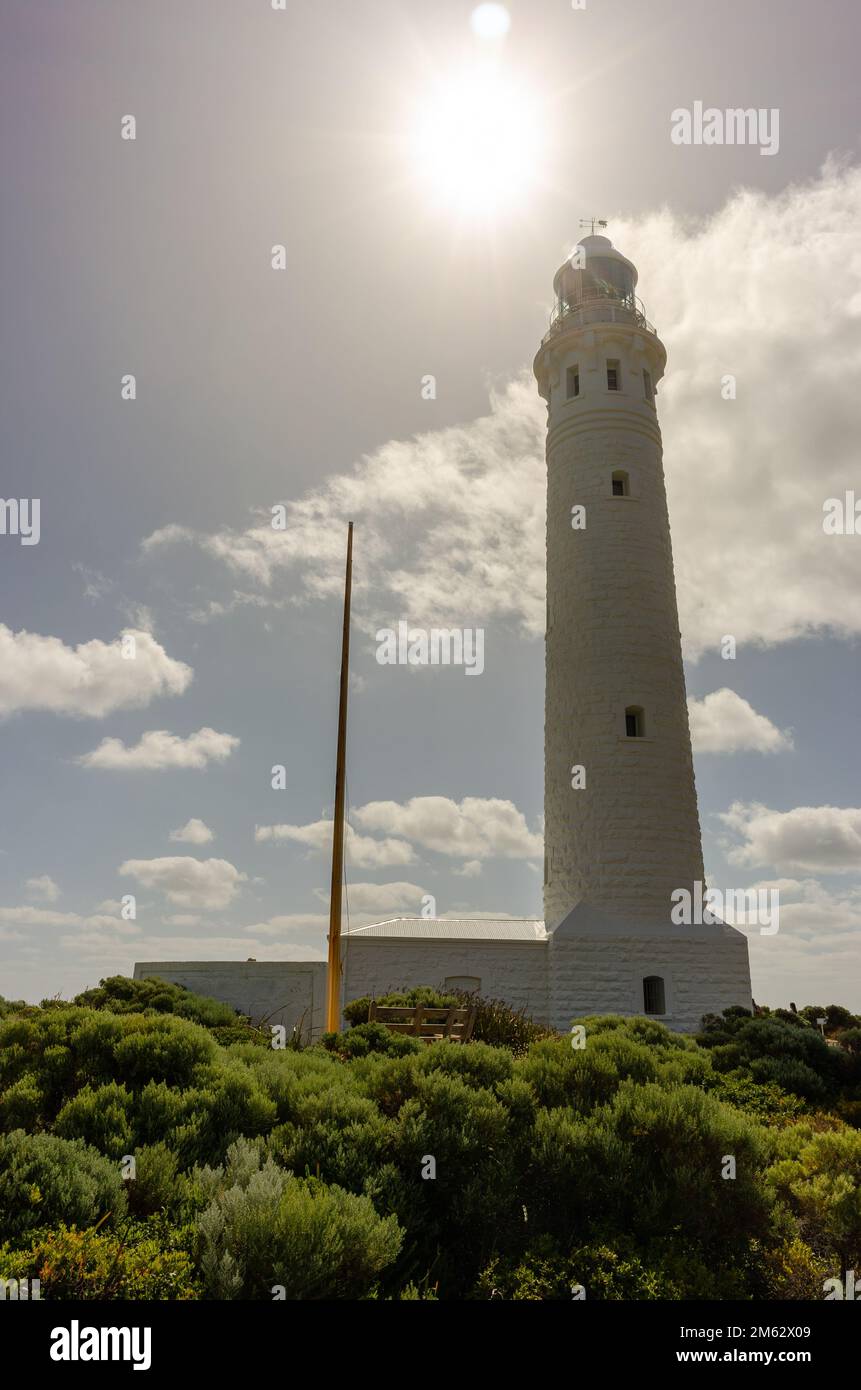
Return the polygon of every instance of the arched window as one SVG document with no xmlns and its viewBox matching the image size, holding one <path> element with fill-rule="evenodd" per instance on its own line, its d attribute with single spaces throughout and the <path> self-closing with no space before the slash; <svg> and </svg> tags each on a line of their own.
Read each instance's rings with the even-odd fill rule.
<svg viewBox="0 0 861 1390">
<path fill-rule="evenodd" d="M 632 706 L 625 709 L 625 722 L 626 736 L 632 738 L 643 737 L 645 732 L 644 717 L 644 712 L 641 706 Z"/>
<path fill-rule="evenodd" d="M 662 977 L 653 976 L 643 978 L 643 997 L 644 1013 L 648 1015 L 662 1015 L 666 1014 L 664 981 Z"/>
<path fill-rule="evenodd" d="M 613 472 L 611 480 L 611 490 L 613 496 L 629 496 L 629 480 L 628 473 L 622 470 L 618 470 Z"/>
</svg>

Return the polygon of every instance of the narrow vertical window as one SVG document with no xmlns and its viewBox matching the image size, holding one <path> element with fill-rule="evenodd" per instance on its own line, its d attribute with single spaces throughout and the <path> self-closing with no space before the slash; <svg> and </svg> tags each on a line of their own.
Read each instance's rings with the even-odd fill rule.
<svg viewBox="0 0 861 1390">
<path fill-rule="evenodd" d="M 566 377 L 566 394 L 568 399 L 579 396 L 580 392 L 579 364 L 567 368 Z"/>
<path fill-rule="evenodd" d="M 620 364 L 618 360 L 607 360 L 607 389 L 610 391 L 620 391 Z"/>
<path fill-rule="evenodd" d="M 664 981 L 662 977 L 652 976 L 643 978 L 643 993 L 644 1013 L 654 1015 L 664 1015 L 666 1011 Z"/>
<path fill-rule="evenodd" d="M 646 401 L 651 403 L 653 399 L 653 393 L 651 376 L 649 372 L 644 369 L 643 372 L 644 397 Z"/>
<path fill-rule="evenodd" d="M 628 473 L 618 470 L 612 474 L 611 481 L 611 490 L 612 496 L 629 496 L 629 484 Z"/>
<path fill-rule="evenodd" d="M 627 737 L 636 738 L 644 736 L 644 717 L 642 707 L 628 707 L 625 712 L 625 725 Z"/>
</svg>

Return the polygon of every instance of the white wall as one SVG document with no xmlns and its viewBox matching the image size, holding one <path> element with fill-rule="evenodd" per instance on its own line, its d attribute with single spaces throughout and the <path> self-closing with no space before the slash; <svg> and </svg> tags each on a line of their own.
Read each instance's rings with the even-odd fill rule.
<svg viewBox="0 0 861 1390">
<path fill-rule="evenodd" d="M 547 991 L 547 949 L 544 942 L 475 942 L 434 939 L 423 940 L 387 938 L 351 939 L 345 949 L 344 1002 L 367 995 L 377 995 L 421 985 L 443 987 L 446 976 L 476 975 L 481 979 L 480 992 L 484 997 L 500 997 L 516 1008 L 523 1008 L 538 1021 L 546 1021 L 548 1008 Z"/>
<path fill-rule="evenodd" d="M 182 985 L 196 993 L 231 1005 L 257 1023 L 283 1024 L 289 1031 L 301 1022 L 303 1031 L 322 1032 L 325 1026 L 325 1000 L 326 966 L 325 962 L 152 962 L 136 963 L 133 977 L 138 980 L 151 976 Z"/>
</svg>

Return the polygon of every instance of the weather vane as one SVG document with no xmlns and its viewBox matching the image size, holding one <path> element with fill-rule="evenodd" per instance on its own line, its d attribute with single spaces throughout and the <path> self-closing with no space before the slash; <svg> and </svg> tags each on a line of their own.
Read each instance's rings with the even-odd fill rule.
<svg viewBox="0 0 861 1390">
<path fill-rule="evenodd" d="M 607 219 L 592 218 L 590 219 L 580 219 L 579 225 L 582 227 L 591 227 L 591 235 L 595 236 L 595 227 L 603 228 L 607 227 Z"/>
</svg>

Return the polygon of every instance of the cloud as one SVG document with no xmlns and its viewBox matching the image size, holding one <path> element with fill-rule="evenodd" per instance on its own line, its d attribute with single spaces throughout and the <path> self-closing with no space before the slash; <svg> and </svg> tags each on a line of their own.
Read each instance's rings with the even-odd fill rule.
<svg viewBox="0 0 861 1390">
<path fill-rule="evenodd" d="M 46 902 L 55 902 L 60 895 L 60 889 L 53 879 L 48 874 L 37 877 L 26 879 L 25 887 L 34 895 Z"/>
<path fill-rule="evenodd" d="M 861 889 L 831 892 L 815 879 L 800 880 L 783 878 L 759 882 L 756 887 L 780 889 L 780 930 L 775 936 L 761 936 L 755 929 L 746 932 L 750 952 L 754 997 L 758 1002 L 786 1006 L 790 1000 L 799 1004 L 841 1002 L 856 1010 L 861 1007 L 857 983 L 858 975 L 857 964 L 861 950 Z"/>
<path fill-rule="evenodd" d="M 198 909 L 220 909 L 229 905 L 235 897 L 240 885 L 247 877 L 226 860 L 213 858 L 200 860 L 189 857 L 163 857 L 147 860 L 126 860 L 117 872 L 134 878 L 147 889 L 161 890 L 170 902 L 181 908 Z"/>
<path fill-rule="evenodd" d="M 223 762 L 241 741 L 236 737 L 205 727 L 186 738 L 161 730 L 145 732 L 137 744 L 126 747 L 119 738 L 107 737 L 92 751 L 79 757 L 76 761 L 82 766 L 107 770 L 159 770 L 174 768 L 202 770 L 212 761 Z"/>
<path fill-rule="evenodd" d="M 129 628 L 110 644 L 97 639 L 70 648 L 61 639 L 22 631 L 17 633 L 0 623 L 0 717 L 21 711 L 41 710 L 78 717 L 100 717 L 121 709 L 142 708 L 158 696 L 183 694 L 193 677 L 192 667 L 171 658 L 148 632 Z M 122 657 L 122 638 L 134 637 L 135 658 Z"/>
<path fill-rule="evenodd" d="M 845 636 L 861 632 L 861 578 L 856 537 L 824 535 L 822 503 L 857 484 L 857 387 L 861 358 L 861 169 L 827 164 L 820 177 L 774 195 L 740 190 L 712 217 L 697 223 L 665 212 L 614 225 L 614 242 L 637 263 L 647 308 L 669 350 L 669 367 L 659 397 L 681 625 L 686 654 L 694 659 L 731 633 L 739 643 L 774 644 L 826 630 Z M 144 550 L 155 554 L 173 542 L 193 542 L 266 592 L 285 570 L 304 599 L 341 593 L 345 522 L 354 518 L 362 531 L 354 578 L 357 621 L 370 627 L 385 614 L 406 614 L 424 624 L 508 619 L 528 634 L 541 634 L 544 621 L 544 407 L 528 372 L 491 396 L 490 413 L 467 424 L 390 442 L 287 505 L 287 529 L 274 531 L 264 510 L 248 528 L 204 534 L 171 523 L 146 539 Z M 736 399 L 723 399 L 722 378 L 735 377 Z"/>
<path fill-rule="evenodd" d="M 347 863 L 358 868 L 380 868 L 407 864 L 413 861 L 415 857 L 411 846 L 401 839 L 388 838 L 380 840 L 358 834 L 348 822 L 345 831 L 345 848 Z M 332 820 L 321 820 L 304 826 L 284 824 L 255 827 L 255 840 L 259 842 L 287 840 L 304 845 L 312 850 L 330 854 L 332 842 Z"/>
<path fill-rule="evenodd" d="M 453 870 L 455 875 L 468 878 L 472 878 L 480 876 L 482 872 L 482 864 L 480 860 L 470 860 L 465 862 L 461 867 Z"/>
<path fill-rule="evenodd" d="M 545 525 L 543 435 L 546 411 L 531 381 L 522 376 L 491 397 L 491 413 L 467 425 L 423 433 L 405 441 L 392 441 L 358 463 L 350 474 L 337 475 L 299 499 L 286 503 L 287 523 L 285 530 L 273 530 L 270 513 L 264 511 L 248 529 L 204 534 L 171 523 L 143 541 L 144 552 L 154 553 L 176 542 L 192 542 L 265 590 L 285 571 L 296 571 L 296 593 L 307 599 L 339 594 L 343 585 L 344 537 L 347 519 L 354 519 L 362 534 L 362 545 L 355 553 L 354 594 L 367 604 L 384 604 L 387 613 L 409 612 L 417 622 L 461 621 L 472 612 L 513 618 L 535 634 L 543 630 L 544 600 L 543 554 Z M 374 616 L 365 625 L 379 626 Z"/>
<path fill-rule="evenodd" d="M 29 905 L 10 907 L 0 907 L 0 922 L 4 922 L 31 926 L 62 927 L 111 928 L 122 931 L 126 926 L 111 915 L 97 914 L 86 916 Z M 137 929 L 129 923 L 128 929 L 131 934 Z"/>
<path fill-rule="evenodd" d="M 791 735 L 777 728 L 767 717 L 756 712 L 749 703 L 735 692 L 725 687 L 706 695 L 703 699 L 689 698 L 687 702 L 694 753 L 730 753 L 745 751 L 773 752 L 791 750 L 793 746 Z"/>
<path fill-rule="evenodd" d="M 543 836 L 529 830 L 525 817 L 510 801 L 494 798 L 465 797 L 460 803 L 442 796 L 413 797 L 403 805 L 392 801 L 376 801 L 351 811 L 351 818 L 362 830 L 396 834 L 423 847 L 445 855 L 467 858 L 498 857 L 512 859 L 540 857 L 543 853 Z"/>
<path fill-rule="evenodd" d="M 120 899 L 105 899 L 96 906 L 99 913 L 108 914 L 115 917 L 120 917 L 123 905 Z"/>
<path fill-rule="evenodd" d="M 201 820 L 197 818 L 190 818 L 184 826 L 170 832 L 170 840 L 193 844 L 203 844 L 212 841 L 214 837 L 212 830 Z"/>
<path fill-rule="evenodd" d="M 83 934 L 61 939 L 61 945 L 74 952 L 75 960 L 86 959 L 88 971 L 100 975 L 117 973 L 130 974 L 133 963 L 150 961 L 217 960 L 245 961 L 250 955 L 259 960 L 284 961 L 326 960 L 326 952 L 317 945 L 305 945 L 293 942 L 273 942 L 224 928 L 218 935 L 208 928 L 195 935 L 179 936 L 174 932 L 144 936 L 136 939 L 132 956 L 129 942 L 122 939 Z"/>
<path fill-rule="evenodd" d="M 349 883 L 345 897 L 345 906 L 349 906 L 351 918 L 356 914 L 371 914 L 373 919 L 377 920 L 382 917 L 404 914 L 414 916 L 420 913 L 425 889 L 411 882 L 391 882 L 386 884 L 363 883 Z M 317 896 L 328 902 L 329 890 L 318 890 Z"/>
<path fill-rule="evenodd" d="M 263 922 L 259 922 L 244 928 L 244 932 L 251 935 L 270 936 L 280 935 L 286 932 L 308 931 L 319 932 L 328 931 L 329 921 L 328 914 L 295 913 L 278 915 Z M 311 955 L 307 958 L 319 958 Z"/>
<path fill-rule="evenodd" d="M 747 866 L 770 866 L 785 874 L 846 873 L 861 869 L 861 809 L 824 806 L 795 808 L 786 812 L 774 811 L 758 803 L 748 804 L 737 802 L 719 817 L 729 831 L 742 838 L 742 843 L 729 844 L 726 855 L 731 863 Z"/>
</svg>

